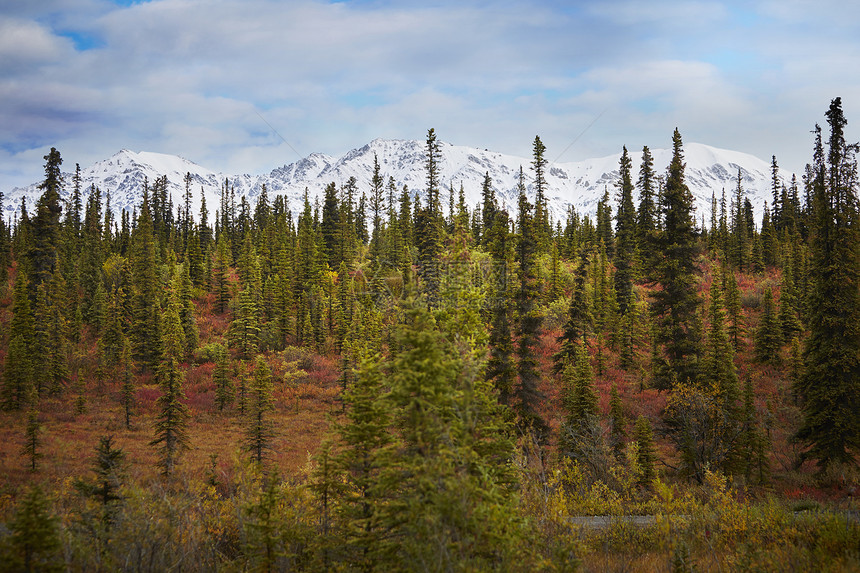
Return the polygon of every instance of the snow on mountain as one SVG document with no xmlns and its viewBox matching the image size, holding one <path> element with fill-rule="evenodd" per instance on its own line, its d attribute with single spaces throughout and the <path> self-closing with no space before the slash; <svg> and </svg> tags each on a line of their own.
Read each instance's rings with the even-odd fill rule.
<svg viewBox="0 0 860 573">
<path fill-rule="evenodd" d="M 312 201 L 321 196 L 326 185 L 333 181 L 339 186 L 355 176 L 360 191 L 369 192 L 375 154 L 386 182 L 391 176 L 400 190 L 404 184 L 422 198 L 426 184 L 425 143 L 417 141 L 376 139 L 338 159 L 322 154 L 312 154 L 296 162 L 259 175 L 228 175 L 210 170 L 181 157 L 157 153 L 122 151 L 81 171 L 84 197 L 92 184 L 104 193 L 110 192 L 112 208 L 131 210 L 140 204 L 145 178 L 151 183 L 158 177 L 166 175 L 174 205 L 179 206 L 184 195 L 186 173 L 191 173 L 192 208 L 195 215 L 200 212 L 201 192 L 205 195 L 211 221 L 220 202 L 221 189 L 226 179 L 234 189 L 237 201 L 244 195 L 253 207 L 264 183 L 270 197 L 284 195 L 295 213 L 301 209 L 306 188 Z M 698 219 L 710 219 L 711 193 L 720 196 L 723 189 L 731 197 L 736 187 L 739 168 L 743 187 L 758 214 L 771 196 L 770 164 L 751 155 L 689 142 L 685 146 L 686 180 L 695 198 Z M 452 186 L 456 194 L 462 184 L 467 202 L 472 208 L 481 201 L 480 193 L 485 173 L 489 173 L 499 202 L 510 210 L 515 210 L 520 167 L 522 167 L 528 195 L 533 199 L 531 159 L 441 142 L 440 180 L 443 187 L 443 204 L 447 206 L 447 192 Z M 570 203 L 582 214 L 593 215 L 605 189 L 609 191 L 614 206 L 620 154 L 577 162 L 549 164 L 546 175 L 550 209 L 555 219 L 563 221 Z M 20 206 L 21 197 L 25 195 L 31 208 L 39 196 L 38 183 L 6 193 L 7 217 Z M 652 153 L 656 175 L 663 175 L 671 158 L 671 149 L 654 149 Z M 634 182 L 638 177 L 642 151 L 631 151 Z M 72 173 L 65 173 L 65 198 L 71 190 Z"/>
</svg>

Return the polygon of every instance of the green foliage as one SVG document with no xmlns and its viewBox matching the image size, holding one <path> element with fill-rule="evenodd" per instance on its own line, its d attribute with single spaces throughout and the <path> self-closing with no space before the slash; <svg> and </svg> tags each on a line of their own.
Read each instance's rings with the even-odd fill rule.
<svg viewBox="0 0 860 573">
<path fill-rule="evenodd" d="M 74 485 L 82 495 L 96 499 L 102 506 L 102 520 L 107 526 L 114 518 L 118 508 L 118 504 L 123 498 L 120 492 L 125 478 L 126 462 L 126 454 L 122 449 L 114 447 L 113 436 L 101 436 L 95 450 L 96 454 L 92 470 L 96 477 L 93 481 L 77 480 Z"/>
<path fill-rule="evenodd" d="M 610 445 L 617 459 L 622 459 L 624 447 L 627 435 L 626 430 L 627 419 L 624 410 L 623 404 L 616 384 L 613 383 L 610 391 L 609 412 L 610 434 Z"/>
<path fill-rule="evenodd" d="M 773 364 L 778 364 L 781 362 L 780 351 L 782 344 L 782 335 L 778 315 L 775 308 L 772 291 L 769 287 L 764 291 L 761 320 L 755 336 L 755 356 L 758 361 Z"/>
<path fill-rule="evenodd" d="M 28 467 L 31 472 L 36 472 L 38 469 L 38 460 L 45 456 L 40 450 L 42 445 L 41 435 L 43 428 L 39 421 L 39 416 L 37 410 L 32 409 L 28 412 L 24 443 L 21 449 L 21 453 L 28 458 Z"/>
<path fill-rule="evenodd" d="M 260 325 L 259 312 L 250 290 L 243 288 L 239 296 L 239 302 L 228 335 L 230 346 L 236 348 L 243 357 L 250 357 L 255 355 L 259 347 Z"/>
<path fill-rule="evenodd" d="M 560 351 L 553 356 L 554 365 L 553 372 L 557 374 L 562 371 L 566 362 L 574 360 L 577 348 L 585 343 L 587 333 L 592 321 L 592 316 L 586 296 L 587 254 L 584 248 L 581 252 L 575 275 L 573 291 L 571 297 L 567 320 L 562 333 L 557 340 L 561 343 Z"/>
<path fill-rule="evenodd" d="M 123 408 L 125 425 L 127 429 L 131 429 L 131 420 L 132 412 L 136 404 L 136 390 L 134 382 L 134 364 L 131 355 L 130 344 L 128 338 L 123 335 L 122 352 L 120 362 L 120 368 L 122 375 L 122 381 L 120 398 L 120 402 Z"/>
<path fill-rule="evenodd" d="M 50 500 L 39 485 L 33 485 L 18 504 L 13 518 L 9 524 L 11 535 L 8 540 L 9 552 L 4 551 L 4 562 L 0 567 L 8 571 L 39 572 L 62 571 L 64 563 L 61 554 L 61 545 L 58 518 L 52 513 Z"/>
<path fill-rule="evenodd" d="M 637 446 L 637 450 L 638 482 L 641 487 L 650 488 L 656 476 L 655 464 L 658 459 L 650 421 L 643 416 L 639 416 L 636 421 L 633 439 Z"/>
<path fill-rule="evenodd" d="M 535 260 L 537 245 L 532 207 L 525 194 L 521 173 L 517 226 L 519 234 L 515 249 L 515 259 L 519 266 L 519 284 L 515 294 L 515 305 L 517 321 L 515 330 L 517 338 L 515 347 L 516 367 L 518 379 L 514 389 L 514 400 L 512 406 L 517 415 L 521 431 L 532 433 L 539 444 L 545 443 L 548 436 L 548 427 L 538 410 L 544 397 L 539 388 L 540 375 L 535 355 L 535 349 L 538 343 L 542 318 L 538 303 L 538 291 L 535 270 Z"/>
<path fill-rule="evenodd" d="M 634 187 L 631 175 L 632 161 L 624 145 L 620 163 L 620 180 L 617 184 L 618 190 L 618 208 L 616 216 L 616 247 L 614 263 L 616 268 L 614 279 L 615 292 L 620 314 L 625 316 L 632 301 L 632 293 L 636 250 L 636 237 L 637 231 L 636 214 L 632 197 Z"/>
<path fill-rule="evenodd" d="M 24 271 L 19 269 L 15 282 L 12 307 L 13 315 L 9 325 L 9 344 L 6 356 L 3 377 L 3 407 L 8 410 L 18 410 L 22 409 L 35 400 L 34 366 L 32 360 L 32 348 L 34 336 L 34 328 L 33 319 L 30 309 L 30 301 L 28 291 L 28 282 Z"/>
<path fill-rule="evenodd" d="M 221 346 L 221 351 L 216 355 L 215 362 L 215 367 L 213 373 L 213 380 L 215 387 L 215 403 L 219 411 L 223 411 L 228 406 L 232 403 L 235 397 L 235 388 L 232 380 L 230 376 L 229 359 L 226 349 Z"/>
<path fill-rule="evenodd" d="M 650 246 L 657 252 L 663 253 L 663 257 L 657 260 L 652 271 L 653 278 L 661 287 L 652 293 L 651 309 L 657 325 L 655 341 L 661 351 L 656 357 L 654 386 L 660 389 L 671 389 L 676 382 L 685 384 L 695 380 L 699 369 L 698 360 L 701 349 L 700 340 L 701 332 L 698 314 L 701 302 L 696 288 L 699 271 L 696 264 L 697 246 L 695 225 L 692 215 L 693 197 L 684 181 L 684 167 L 681 135 L 676 129 L 673 136 L 673 155 L 668 170 L 662 201 L 663 229 L 655 237 Z"/>
<path fill-rule="evenodd" d="M 273 387 L 271 379 L 271 372 L 263 356 L 258 356 L 256 360 L 253 379 L 250 389 L 250 403 L 248 409 L 248 420 L 246 432 L 246 447 L 255 463 L 262 465 L 267 452 L 271 447 L 271 442 L 275 435 L 275 430 L 271 415 L 275 408 L 273 396 Z"/>
<path fill-rule="evenodd" d="M 736 407 L 723 390 L 712 383 L 700 386 L 696 385 L 678 383 L 669 397 L 664 415 L 666 423 L 671 431 L 671 436 L 681 456 L 681 471 L 701 482 L 708 468 L 733 469 L 735 462 L 737 448 L 742 429 L 738 422 Z"/>
<path fill-rule="evenodd" d="M 842 110 L 840 97 L 832 101 L 826 116 L 831 129 L 826 160 L 819 130 L 817 128 L 815 155 L 811 174 L 813 194 L 810 247 L 810 279 L 813 285 L 808 294 L 809 308 L 808 324 L 810 332 L 805 344 L 803 375 L 794 388 L 801 399 L 803 421 L 797 433 L 798 440 L 809 448 L 803 454 L 804 459 L 815 459 L 822 469 L 833 463 L 855 463 L 860 447 L 860 427 L 857 423 L 857 413 L 860 409 L 860 268 L 860 251 L 858 244 L 856 183 L 857 179 L 856 145 L 846 145 L 844 135 L 845 119 Z"/>
</svg>

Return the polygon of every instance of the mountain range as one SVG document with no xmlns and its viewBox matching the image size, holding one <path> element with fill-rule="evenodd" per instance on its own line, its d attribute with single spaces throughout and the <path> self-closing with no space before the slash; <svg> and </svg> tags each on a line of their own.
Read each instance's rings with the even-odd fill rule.
<svg viewBox="0 0 860 573">
<path fill-rule="evenodd" d="M 198 213 L 204 193 L 211 220 L 220 204 L 220 196 L 225 180 L 235 189 L 236 201 L 245 196 L 253 207 L 264 184 L 270 197 L 285 195 L 292 210 L 297 213 L 302 207 L 305 189 L 313 202 L 331 181 L 342 186 L 351 176 L 357 179 L 359 192 L 370 190 L 375 155 L 386 183 L 391 176 L 400 190 L 404 185 L 423 198 L 426 179 L 424 142 L 410 140 L 375 139 L 363 147 L 352 150 L 340 158 L 315 153 L 265 174 L 230 175 L 203 167 L 179 156 L 150 152 L 133 152 L 125 149 L 80 171 L 85 198 L 91 184 L 110 194 L 112 208 L 131 210 L 140 204 L 145 179 L 151 183 L 158 177 L 166 175 L 175 206 L 183 200 L 186 173 L 191 175 L 194 215 Z M 698 219 L 710 219 L 712 192 L 719 198 L 722 189 L 730 199 L 736 188 L 739 169 L 743 188 L 758 214 L 771 197 L 771 164 L 751 155 L 690 142 L 684 148 L 686 182 L 694 196 Z M 489 173 L 500 204 L 511 210 L 516 208 L 519 171 L 522 166 L 528 196 L 533 199 L 531 159 L 441 142 L 440 179 L 443 186 L 443 204 L 447 205 L 447 189 L 463 187 L 468 206 L 473 207 L 481 201 L 481 189 L 485 174 Z M 614 206 L 620 154 L 575 162 L 549 164 L 546 173 L 548 204 L 553 217 L 563 221 L 571 203 L 580 214 L 593 215 L 604 190 L 608 190 Z M 14 188 L 6 194 L 5 208 L 8 219 L 19 207 L 23 195 L 31 208 L 40 195 L 37 182 L 25 187 Z M 664 174 L 672 153 L 670 149 L 653 149 L 654 170 L 659 176 Z M 631 151 L 634 182 L 638 177 L 642 151 Z M 71 192 L 72 173 L 65 173 L 64 199 Z"/>
</svg>

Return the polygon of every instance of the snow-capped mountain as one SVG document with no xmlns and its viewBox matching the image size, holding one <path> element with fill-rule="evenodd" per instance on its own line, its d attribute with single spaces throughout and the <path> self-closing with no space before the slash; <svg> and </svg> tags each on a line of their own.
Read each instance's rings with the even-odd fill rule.
<svg viewBox="0 0 860 573">
<path fill-rule="evenodd" d="M 294 213 L 301 209 L 305 188 L 313 201 L 331 181 L 340 186 L 354 176 L 361 192 L 370 190 L 375 155 L 386 183 L 391 176 L 400 190 L 404 185 L 422 197 L 426 183 L 425 144 L 418 141 L 377 139 L 338 158 L 317 153 L 261 175 L 230 175 L 210 170 L 178 156 L 147 152 L 122 151 L 81 171 L 84 197 L 92 184 L 104 193 L 110 192 L 112 208 L 130 210 L 140 204 L 145 178 L 151 183 L 158 177 L 166 175 L 174 204 L 179 205 L 184 194 L 186 174 L 190 173 L 194 214 L 198 214 L 203 193 L 211 216 L 219 206 L 221 190 L 226 180 L 234 188 L 237 202 L 244 195 L 253 207 L 264 183 L 270 197 L 285 195 Z M 698 218 L 710 218 L 712 192 L 719 197 L 723 188 L 730 197 L 737 186 L 738 169 L 747 196 L 758 213 L 771 196 L 770 164 L 752 155 L 689 142 L 685 147 L 686 180 L 695 198 Z M 457 193 L 462 184 L 468 205 L 473 206 L 481 201 L 480 193 L 485 173 L 489 173 L 499 202 L 510 209 L 515 209 L 520 168 L 522 167 L 528 195 L 533 199 L 531 159 L 441 142 L 440 179 L 443 186 L 443 203 L 447 205 L 447 190 L 452 187 Z M 620 153 L 610 156 L 577 162 L 549 164 L 546 174 L 550 209 L 555 219 L 564 220 L 569 205 L 574 205 L 578 213 L 593 215 L 605 188 L 615 199 Z M 22 196 L 26 196 L 28 205 L 32 206 L 41 194 L 35 184 L 8 192 L 5 204 L 7 218 L 19 207 Z M 653 149 L 654 171 L 662 176 L 671 158 L 671 149 Z M 630 153 L 633 165 L 633 178 L 637 180 L 642 151 Z M 71 190 L 72 174 L 67 172 L 64 198 Z"/>
</svg>

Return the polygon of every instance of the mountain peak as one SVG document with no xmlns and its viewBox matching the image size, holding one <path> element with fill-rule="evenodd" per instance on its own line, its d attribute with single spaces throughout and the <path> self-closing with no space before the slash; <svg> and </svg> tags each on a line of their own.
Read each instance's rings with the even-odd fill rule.
<svg viewBox="0 0 860 573">
<path fill-rule="evenodd" d="M 341 185 L 354 176 L 362 192 L 370 189 L 375 154 L 384 179 L 392 178 L 399 190 L 406 184 L 411 193 L 421 195 L 426 185 L 424 141 L 377 138 L 337 159 L 321 153 L 313 153 L 295 162 L 259 175 L 230 175 L 208 169 L 176 155 L 123 149 L 109 158 L 82 170 L 84 188 L 94 185 L 111 194 L 113 207 L 130 210 L 140 203 L 144 181 L 167 175 L 169 193 L 177 200 L 185 194 L 185 173 L 191 173 L 193 210 L 197 213 L 204 194 L 209 206 L 219 205 L 222 183 L 228 178 L 238 200 L 244 195 L 253 200 L 265 184 L 270 195 L 284 195 L 294 210 L 300 209 L 306 188 L 311 198 L 319 196 L 330 182 Z M 770 164 L 758 158 L 741 152 L 721 149 L 698 143 L 689 143 L 684 146 L 687 182 L 695 198 L 700 215 L 709 215 L 711 193 L 720 194 L 723 188 L 730 192 L 736 187 L 738 168 L 742 173 L 742 182 L 755 208 L 758 212 L 770 196 Z M 480 192 L 485 175 L 489 174 L 499 200 L 510 208 L 515 207 L 520 166 L 525 169 L 527 193 L 533 193 L 529 159 L 440 141 L 440 185 L 443 190 L 464 188 L 467 204 L 473 207 L 481 201 Z M 547 196 L 554 219 L 563 221 L 571 204 L 579 213 L 592 215 L 604 190 L 617 182 L 619 154 L 582 161 L 552 164 L 547 171 Z M 8 193 L 7 209 L 16 209 L 22 195 L 26 195 L 30 204 L 38 197 L 37 184 Z M 652 149 L 655 173 L 663 173 L 673 153 L 667 149 Z M 634 176 L 638 173 L 642 151 L 630 150 Z"/>
</svg>

